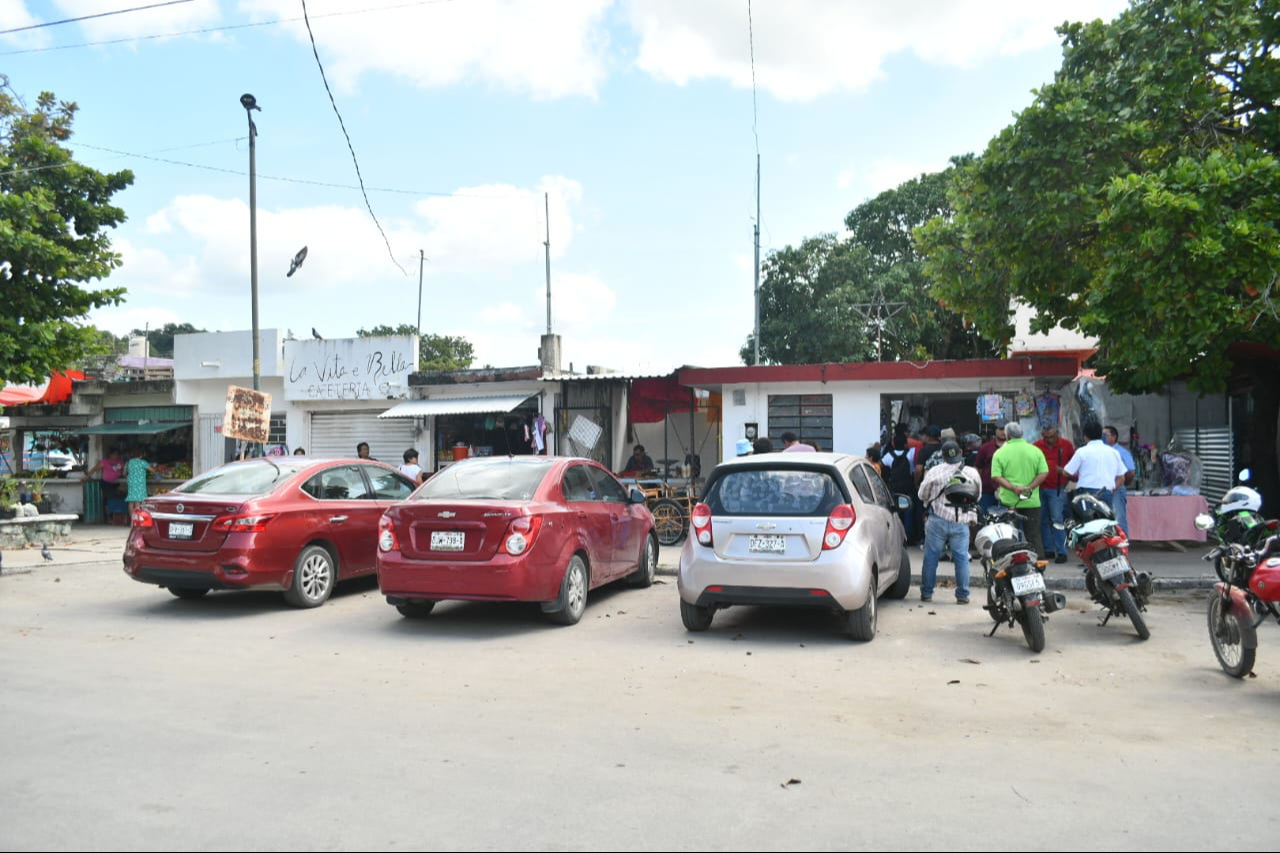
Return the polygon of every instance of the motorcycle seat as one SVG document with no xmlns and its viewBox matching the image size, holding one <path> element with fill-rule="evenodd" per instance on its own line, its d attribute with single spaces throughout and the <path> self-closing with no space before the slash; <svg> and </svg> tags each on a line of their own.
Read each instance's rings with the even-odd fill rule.
<svg viewBox="0 0 1280 853">
<path fill-rule="evenodd" d="M 1030 551 L 1032 550 L 1028 543 L 1024 541 L 1009 539 L 1003 539 L 996 542 L 992 547 L 991 556 L 993 560 L 998 560 L 1012 553 L 1019 551 Z"/>
</svg>

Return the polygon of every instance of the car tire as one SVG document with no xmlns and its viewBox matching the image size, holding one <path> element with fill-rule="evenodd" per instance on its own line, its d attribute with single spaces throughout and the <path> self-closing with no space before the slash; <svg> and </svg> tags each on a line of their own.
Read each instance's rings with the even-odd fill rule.
<svg viewBox="0 0 1280 853">
<path fill-rule="evenodd" d="M 586 563 L 580 555 L 574 554 L 570 560 L 563 577 L 559 597 L 548 607 L 544 608 L 545 615 L 551 622 L 562 625 L 572 625 L 580 621 L 585 609 L 589 585 L 589 577 Z"/>
<path fill-rule="evenodd" d="M 322 605 L 331 595 L 336 579 L 336 564 L 334 558 L 326 548 L 318 545 L 309 545 L 301 551 L 295 563 L 293 578 L 289 588 L 284 594 L 286 601 L 293 606 L 303 608 L 310 608 Z"/>
<path fill-rule="evenodd" d="M 680 604 L 680 609 L 682 621 L 686 629 L 691 632 L 700 632 L 705 631 L 711 626 L 714 616 L 714 608 L 706 606 L 701 606 L 694 604 L 690 604 L 681 599 Z"/>
<path fill-rule="evenodd" d="M 870 577 L 867 601 L 861 608 L 848 612 L 846 618 L 848 630 L 852 638 L 859 641 L 868 642 L 874 639 L 877 626 L 877 581 L 873 572 Z"/>
<path fill-rule="evenodd" d="M 900 558 L 898 570 L 898 576 L 895 582 L 885 594 L 886 598 L 898 600 L 903 599 L 908 595 L 911 585 L 911 570 L 910 555 L 904 543 L 900 549 Z"/>
<path fill-rule="evenodd" d="M 171 594 L 180 599 L 187 600 L 195 600 L 203 597 L 211 590 L 208 588 L 199 588 L 169 587 L 168 589 Z"/>
<path fill-rule="evenodd" d="M 396 608 L 401 615 L 406 618 L 424 618 L 431 613 L 434 607 L 437 602 L 433 600 L 420 600 L 401 603 L 396 605 Z"/>
<path fill-rule="evenodd" d="M 628 585 L 637 588 L 649 588 L 655 579 L 658 549 L 656 537 L 651 534 L 645 537 L 645 542 L 642 548 L 640 559 L 636 570 L 626 578 Z"/>
</svg>

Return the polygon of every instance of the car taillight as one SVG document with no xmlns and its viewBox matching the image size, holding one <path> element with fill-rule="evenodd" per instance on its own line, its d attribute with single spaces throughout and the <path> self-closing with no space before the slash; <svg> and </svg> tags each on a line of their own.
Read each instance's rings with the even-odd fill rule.
<svg viewBox="0 0 1280 853">
<path fill-rule="evenodd" d="M 712 526 L 711 525 L 712 515 L 710 507 L 704 503 L 697 503 L 692 511 L 690 521 L 696 540 L 704 546 L 711 546 L 713 542 Z"/>
<path fill-rule="evenodd" d="M 379 519 L 379 528 L 378 547 L 381 552 L 399 551 L 400 549 L 392 521 L 385 515 Z"/>
<path fill-rule="evenodd" d="M 138 528 L 153 528 L 155 525 L 154 520 L 150 512 L 146 510 L 139 509 L 134 511 L 132 518 L 132 526 Z"/>
<path fill-rule="evenodd" d="M 530 548 L 542 523 L 542 516 L 518 516 L 509 523 L 503 543 L 504 550 L 511 556 L 518 556 Z"/>
<path fill-rule="evenodd" d="M 235 532 L 262 532 L 269 521 L 274 518 L 274 514 L 257 515 L 247 514 L 245 515 L 228 515 L 220 516 L 213 521 L 210 527 L 213 531 L 230 533 Z"/>
<path fill-rule="evenodd" d="M 831 550 L 840 546 L 856 520 L 856 514 L 851 504 L 840 504 L 833 508 L 828 518 L 823 538 L 823 550 Z"/>
</svg>

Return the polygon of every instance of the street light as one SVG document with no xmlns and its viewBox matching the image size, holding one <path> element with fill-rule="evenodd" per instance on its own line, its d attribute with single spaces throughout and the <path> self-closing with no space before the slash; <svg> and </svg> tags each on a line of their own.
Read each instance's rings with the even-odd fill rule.
<svg viewBox="0 0 1280 853">
<path fill-rule="evenodd" d="M 255 391 L 259 390 L 260 382 L 260 347 L 258 297 L 258 273 L 256 223 L 256 173 L 255 144 L 257 132 L 251 114 L 253 110 L 260 110 L 253 95 L 247 93 L 240 96 L 240 102 L 246 111 L 249 133 L 250 221 L 251 285 L 252 317 L 252 384 Z"/>
</svg>

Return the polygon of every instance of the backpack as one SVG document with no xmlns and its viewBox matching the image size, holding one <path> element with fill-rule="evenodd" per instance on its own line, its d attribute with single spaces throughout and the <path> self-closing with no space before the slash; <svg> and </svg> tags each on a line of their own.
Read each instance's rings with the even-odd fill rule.
<svg viewBox="0 0 1280 853">
<path fill-rule="evenodd" d="M 891 491 L 896 494 L 915 495 L 915 489 L 914 476 L 911 463 L 908 457 L 908 450 L 890 450 L 887 455 L 892 456 L 892 461 L 886 473 L 885 479 Z"/>
</svg>

